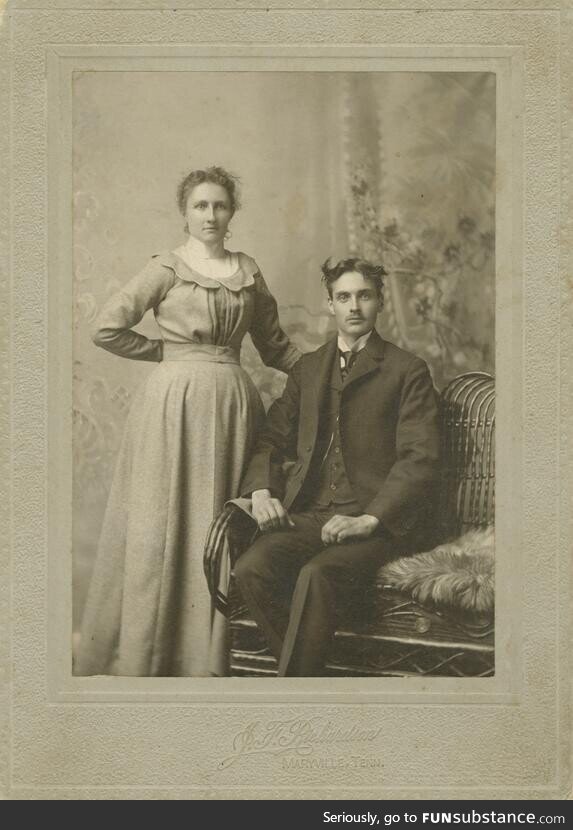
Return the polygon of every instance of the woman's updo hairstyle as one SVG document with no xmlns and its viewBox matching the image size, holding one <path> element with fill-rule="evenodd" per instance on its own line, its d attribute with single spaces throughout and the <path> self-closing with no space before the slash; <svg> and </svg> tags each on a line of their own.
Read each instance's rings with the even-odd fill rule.
<svg viewBox="0 0 573 830">
<path fill-rule="evenodd" d="M 240 208 L 239 189 L 239 178 L 228 172 L 223 168 L 218 166 L 210 166 L 202 170 L 195 170 L 190 172 L 180 183 L 177 190 L 177 201 L 179 209 L 182 215 L 185 215 L 188 198 L 192 191 L 196 186 L 207 182 L 222 186 L 226 191 L 229 198 L 231 209 L 233 213 Z"/>
</svg>

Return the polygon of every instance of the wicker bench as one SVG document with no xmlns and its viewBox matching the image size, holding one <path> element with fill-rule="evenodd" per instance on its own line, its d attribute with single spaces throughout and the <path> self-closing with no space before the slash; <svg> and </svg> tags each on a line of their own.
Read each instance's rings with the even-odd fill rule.
<svg viewBox="0 0 573 830">
<path fill-rule="evenodd" d="M 485 613 L 420 604 L 411 596 L 388 586 L 380 574 L 371 590 L 369 618 L 345 624 L 336 632 L 324 676 L 491 676 L 494 672 L 494 628 L 493 609 Z M 494 380 L 489 374 L 473 372 L 459 376 L 448 385 L 441 396 L 442 466 L 438 538 L 442 540 L 455 539 L 470 529 L 491 527 L 494 517 L 494 435 L 495 413 Z M 270 653 L 255 622 L 250 618 L 232 579 L 228 600 L 223 606 L 230 619 L 231 635 L 230 672 L 233 676 L 276 676 L 276 660 Z M 207 545 L 211 561 L 223 537 L 229 546 L 232 561 L 238 555 L 249 531 L 241 511 L 230 508 L 214 521 Z"/>
</svg>

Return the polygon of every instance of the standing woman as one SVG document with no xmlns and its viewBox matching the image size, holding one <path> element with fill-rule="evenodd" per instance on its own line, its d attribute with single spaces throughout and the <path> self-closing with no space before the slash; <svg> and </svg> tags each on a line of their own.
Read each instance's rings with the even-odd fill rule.
<svg viewBox="0 0 573 830">
<path fill-rule="evenodd" d="M 172 251 L 153 256 L 145 268 L 105 305 L 97 321 L 93 342 L 121 357 L 158 363 L 132 401 L 111 489 L 83 620 L 80 643 L 73 670 L 76 675 L 110 674 L 132 676 L 217 676 L 227 674 L 227 627 L 225 618 L 214 608 L 203 572 L 203 549 L 208 526 L 226 500 L 237 495 L 243 468 L 264 411 L 257 390 L 239 362 L 241 342 L 248 331 L 265 364 L 287 372 L 300 355 L 279 326 L 277 306 L 254 260 L 243 253 L 230 253 L 224 246 L 229 224 L 238 206 L 237 179 L 218 166 L 191 172 L 179 185 L 177 199 L 189 236 L 187 243 Z M 162 338 L 153 341 L 131 330 L 152 307 Z"/>
</svg>

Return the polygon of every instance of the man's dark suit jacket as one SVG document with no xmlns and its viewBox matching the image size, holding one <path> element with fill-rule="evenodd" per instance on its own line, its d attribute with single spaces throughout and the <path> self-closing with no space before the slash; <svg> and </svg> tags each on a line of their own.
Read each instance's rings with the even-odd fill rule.
<svg viewBox="0 0 573 830">
<path fill-rule="evenodd" d="M 427 365 L 423 360 L 384 340 L 374 329 L 359 360 L 341 387 L 340 428 L 344 464 L 355 496 L 365 514 L 373 515 L 395 536 L 416 535 L 435 522 L 434 509 L 439 459 L 439 440 L 436 393 Z M 257 489 L 269 489 L 274 497 L 280 498 L 287 510 L 292 507 L 306 480 L 319 436 L 321 407 L 331 378 L 333 361 L 338 358 L 337 336 L 314 352 L 304 354 L 290 371 L 283 395 L 270 408 L 263 428 L 258 436 L 255 450 L 241 484 L 241 492 L 247 496 Z"/>
</svg>

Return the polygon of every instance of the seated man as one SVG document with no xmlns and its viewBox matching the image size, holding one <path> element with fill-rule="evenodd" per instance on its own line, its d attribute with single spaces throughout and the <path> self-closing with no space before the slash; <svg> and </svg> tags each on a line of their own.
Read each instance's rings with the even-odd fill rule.
<svg viewBox="0 0 573 830">
<path fill-rule="evenodd" d="M 341 609 L 358 604 L 368 581 L 389 557 L 432 546 L 428 532 L 432 525 L 439 453 L 436 394 L 426 362 L 382 339 L 374 327 L 383 303 L 383 268 L 353 257 L 331 266 L 328 260 L 323 267 L 323 282 L 327 288 L 329 309 L 336 321 L 339 333 L 316 351 L 304 355 L 291 370 L 282 397 L 271 406 L 241 485 L 241 492 L 252 497 L 252 513 L 262 532 L 235 565 L 235 577 L 244 599 L 278 661 L 278 676 L 321 676 Z"/>
</svg>

